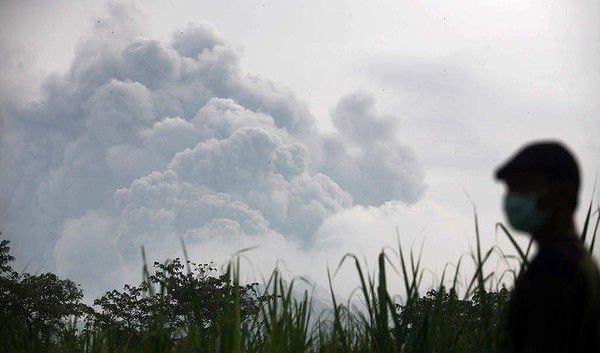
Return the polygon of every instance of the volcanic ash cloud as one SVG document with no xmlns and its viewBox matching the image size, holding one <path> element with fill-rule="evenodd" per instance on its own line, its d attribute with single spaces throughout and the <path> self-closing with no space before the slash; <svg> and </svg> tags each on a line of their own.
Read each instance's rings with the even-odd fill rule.
<svg viewBox="0 0 600 353">
<path fill-rule="evenodd" d="M 359 205 L 379 206 L 391 199 L 413 205 L 424 191 L 422 169 L 410 149 L 396 141 L 394 118 L 377 114 L 372 96 L 361 91 L 342 98 L 332 110 L 336 133 L 320 133 L 306 105 L 289 90 L 263 78 L 240 72 L 240 57 L 208 23 L 190 24 L 176 31 L 168 43 L 148 39 L 128 21 L 127 9 L 113 5 L 107 18 L 95 26 L 93 33 L 81 41 L 67 73 L 49 75 L 42 83 L 42 99 L 28 104 L 13 104 L 2 112 L 0 167 L 0 229 L 7 234 L 22 265 L 29 261 L 82 283 L 87 288 L 98 291 L 113 287 L 139 273 L 139 248 L 146 245 L 151 259 L 178 256 L 180 236 L 206 259 L 219 259 L 245 245 L 264 245 L 274 262 L 279 256 L 312 249 L 319 229 L 327 218 Z"/>
</svg>

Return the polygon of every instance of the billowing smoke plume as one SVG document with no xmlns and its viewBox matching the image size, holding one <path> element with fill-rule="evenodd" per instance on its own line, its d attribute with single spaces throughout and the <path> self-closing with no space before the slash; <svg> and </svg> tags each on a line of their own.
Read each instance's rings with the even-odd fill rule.
<svg viewBox="0 0 600 353">
<path fill-rule="evenodd" d="M 239 55 L 208 23 L 190 24 L 174 32 L 170 42 L 165 43 L 145 38 L 132 24 L 129 9 L 112 5 L 108 16 L 97 22 L 92 35 L 80 43 L 67 73 L 44 79 L 41 99 L 25 106 L 15 105 L 3 112 L 0 153 L 0 228 L 11 240 L 22 265 L 28 262 L 54 270 L 100 291 L 138 274 L 140 245 L 145 245 L 151 258 L 180 256 L 180 236 L 197 256 L 216 260 L 244 246 L 262 245 L 262 256 L 271 256 L 273 261 L 295 251 L 306 251 L 323 241 L 326 220 L 357 205 L 379 206 L 392 199 L 408 205 L 415 203 L 423 193 L 423 173 L 411 149 L 395 141 L 396 119 L 376 113 L 373 98 L 367 93 L 353 93 L 339 100 L 332 113 L 337 133 L 327 135 L 318 130 L 306 104 L 298 100 L 292 92 L 266 79 L 241 73 Z"/>
</svg>

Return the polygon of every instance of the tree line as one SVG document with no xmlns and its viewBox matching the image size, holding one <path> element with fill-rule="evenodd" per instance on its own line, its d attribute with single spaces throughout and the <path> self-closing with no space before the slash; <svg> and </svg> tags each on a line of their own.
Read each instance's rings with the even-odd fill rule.
<svg viewBox="0 0 600 353">
<path fill-rule="evenodd" d="M 122 290 L 111 290 L 93 301 L 93 305 L 83 304 L 84 292 L 79 285 L 68 279 L 62 279 L 52 273 L 32 274 L 25 272 L 19 273 L 12 268 L 11 264 L 15 259 L 10 253 L 10 240 L 0 240 L 0 329 L 4 347 L 10 346 L 10 339 L 23 339 L 43 345 L 50 346 L 68 338 L 91 332 L 100 331 L 110 334 L 112 340 L 117 346 L 138 344 L 160 321 L 161 329 L 167 331 L 174 340 L 184 338 L 190 325 L 200 328 L 199 333 L 207 339 L 215 335 L 217 319 L 223 315 L 224 301 L 230 298 L 231 284 L 228 274 L 219 272 L 213 264 L 199 264 L 177 258 L 165 263 L 153 262 L 154 271 L 138 285 L 125 284 Z M 241 318 L 244 322 L 257 312 L 260 299 L 256 288 L 257 282 L 239 287 Z"/>
<path fill-rule="evenodd" d="M 476 291 L 469 298 L 459 299 L 454 287 L 449 290 L 442 286 L 430 290 L 423 296 L 419 296 L 415 289 L 404 304 L 392 301 L 385 286 L 385 275 L 380 276 L 380 283 L 360 277 L 367 312 L 353 312 L 350 307 L 336 303 L 332 288 L 332 306 L 328 317 L 312 312 L 312 299 L 305 293 L 301 299 L 292 290 L 293 282 L 287 283 L 275 274 L 260 291 L 257 282 L 240 286 L 234 267 L 229 266 L 226 271 L 219 271 L 212 263 L 202 264 L 177 258 L 164 263 L 154 262 L 152 274 L 144 265 L 143 280 L 137 285 L 125 284 L 122 290 L 108 291 L 88 305 L 83 302 L 84 294 L 80 286 L 69 279 L 62 279 L 51 273 L 33 274 L 16 272 L 10 264 L 16 259 L 10 254 L 10 242 L 3 239 L 0 243 L 0 353 L 18 351 L 41 352 L 102 352 L 106 351 L 163 352 L 187 351 L 210 352 L 265 352 L 284 351 L 307 352 L 360 352 L 367 351 L 410 352 L 451 351 L 472 352 L 492 351 L 498 341 L 510 292 L 505 287 L 496 292 Z M 380 255 L 380 271 L 384 274 L 383 255 Z"/>
</svg>

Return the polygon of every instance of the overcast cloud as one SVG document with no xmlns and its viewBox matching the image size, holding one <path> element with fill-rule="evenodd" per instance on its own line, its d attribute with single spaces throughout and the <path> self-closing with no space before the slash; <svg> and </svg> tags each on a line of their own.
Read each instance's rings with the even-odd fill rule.
<svg viewBox="0 0 600 353">
<path fill-rule="evenodd" d="M 222 262 L 238 249 L 259 245 L 250 255 L 256 274 L 270 271 L 283 258 L 292 274 L 305 274 L 322 281 L 327 264 L 335 264 L 345 252 L 361 253 L 371 260 L 382 247 L 395 244 L 394 227 L 398 227 L 404 245 L 426 238 L 425 265 L 435 271 L 468 249 L 466 239 L 472 236 L 472 206 L 464 190 L 477 202 L 486 246 L 494 242 L 493 224 L 503 218 L 499 210 L 502 187 L 491 180 L 492 169 L 523 143 L 535 138 L 558 138 L 571 145 L 582 161 L 584 177 L 582 202 L 588 202 L 599 158 L 600 104 L 596 94 L 600 89 L 600 22 L 591 15 L 598 6 L 592 2 L 576 6 L 538 1 L 493 6 L 463 1 L 461 5 L 428 1 L 416 6 L 400 3 L 307 2 L 301 9 L 289 3 L 231 3 L 204 5 L 183 2 L 176 8 L 160 3 L 110 3 L 104 9 L 94 3 L 61 3 L 47 8 L 31 3 L 5 3 L 0 49 L 0 229 L 11 240 L 20 268 L 29 263 L 29 270 L 51 270 L 80 282 L 92 295 L 140 278 L 140 246 L 145 245 L 151 260 L 182 256 L 178 238 L 183 238 L 193 259 Z M 355 282 L 351 274 L 340 274 L 338 284 L 347 294 Z"/>
<path fill-rule="evenodd" d="M 93 32 L 80 42 L 68 72 L 51 75 L 43 81 L 40 100 L 28 105 L 18 104 L 3 113 L 2 148 L 0 167 L 2 230 L 7 233 L 22 264 L 30 261 L 69 277 L 96 291 L 114 286 L 138 273 L 140 246 L 145 245 L 152 259 L 180 256 L 179 237 L 209 260 L 237 251 L 242 243 L 268 244 L 279 257 L 289 251 L 288 260 L 313 251 L 317 231 L 328 218 L 359 204 L 378 206 L 389 200 L 409 205 L 419 200 L 424 189 L 422 168 L 410 148 L 395 139 L 397 124 L 393 117 L 377 114 L 373 96 L 363 91 L 343 96 L 332 112 L 337 132 L 321 133 L 307 107 L 290 91 L 267 79 L 241 72 L 239 55 L 209 23 L 189 24 L 175 31 L 169 43 L 150 39 L 130 20 L 138 15 L 131 7 L 111 3 L 106 16 L 96 22 Z"/>
</svg>

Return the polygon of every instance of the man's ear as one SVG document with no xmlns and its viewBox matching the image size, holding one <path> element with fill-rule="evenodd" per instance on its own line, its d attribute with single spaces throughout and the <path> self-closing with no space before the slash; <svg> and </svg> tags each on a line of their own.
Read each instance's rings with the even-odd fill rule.
<svg viewBox="0 0 600 353">
<path fill-rule="evenodd" d="M 537 204 L 538 209 L 545 211 L 551 211 L 564 207 L 566 201 L 568 200 L 565 187 L 562 183 L 556 182 L 552 182 L 547 184 L 546 191 L 544 192 L 538 197 Z"/>
<path fill-rule="evenodd" d="M 554 191 L 550 191 L 540 195 L 537 199 L 537 208 L 542 211 L 550 211 L 554 209 L 556 205 L 557 199 L 556 193 Z"/>
<path fill-rule="evenodd" d="M 563 210 L 567 209 L 571 210 L 573 201 L 572 199 L 575 192 L 576 192 L 574 184 L 570 182 L 564 181 L 559 181 L 551 184 L 551 186 L 548 190 L 548 192 L 541 196 L 538 202 L 538 206 L 542 209 L 549 210 L 554 209 Z"/>
</svg>

